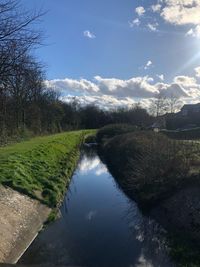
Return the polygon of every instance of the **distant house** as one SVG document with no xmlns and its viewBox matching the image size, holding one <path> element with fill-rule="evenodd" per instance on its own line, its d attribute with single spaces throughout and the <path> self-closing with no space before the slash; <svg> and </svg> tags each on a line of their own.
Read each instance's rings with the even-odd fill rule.
<svg viewBox="0 0 200 267">
<path fill-rule="evenodd" d="M 196 103 L 198 104 L 187 104 L 183 106 L 179 114 L 182 116 L 187 116 L 194 115 L 200 113 L 200 103 Z"/>
<path fill-rule="evenodd" d="M 155 122 L 150 126 L 152 127 L 150 127 L 153 131 L 158 132 L 162 129 L 165 129 L 166 127 L 166 121 L 164 116 L 161 116 L 157 118 Z"/>
<path fill-rule="evenodd" d="M 198 104 L 185 104 L 181 109 L 179 112 L 173 114 L 169 114 L 166 116 L 167 128 L 169 130 L 181 130 L 192 129 L 198 127 L 200 127 L 200 103 L 196 103 Z"/>
</svg>

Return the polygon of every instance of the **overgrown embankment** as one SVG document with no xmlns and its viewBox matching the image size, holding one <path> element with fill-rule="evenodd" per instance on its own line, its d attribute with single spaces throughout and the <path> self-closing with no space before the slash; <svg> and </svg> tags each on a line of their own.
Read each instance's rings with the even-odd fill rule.
<svg viewBox="0 0 200 267">
<path fill-rule="evenodd" d="M 197 127 L 192 129 L 178 130 L 164 130 L 163 133 L 164 134 L 170 138 L 176 139 L 179 140 L 199 140 L 200 138 L 200 127 Z"/>
<path fill-rule="evenodd" d="M 136 129 L 131 130 L 130 126 L 119 125 L 117 126 L 111 126 L 102 128 L 97 134 L 97 139 L 100 145 L 100 151 L 110 170 L 119 183 L 128 194 L 136 199 L 142 206 L 150 206 L 154 204 L 159 200 L 166 198 L 190 179 L 197 179 L 192 177 L 191 176 L 194 171 L 194 166 L 191 166 L 192 162 L 196 164 L 199 159 L 192 154 L 192 144 L 181 141 L 172 140 L 161 134 L 148 131 L 143 131 Z M 127 128 L 128 133 L 125 132 Z"/>
<path fill-rule="evenodd" d="M 110 126 L 99 130 L 97 134 L 97 139 L 100 146 L 100 154 L 111 172 L 123 190 L 142 207 L 148 208 L 148 214 L 157 220 L 168 232 L 167 239 L 169 242 L 170 253 L 176 261 L 178 266 L 184 267 L 189 266 L 200 267 L 200 259 L 199 255 L 200 247 L 200 217 L 199 213 L 200 207 L 200 181 L 199 177 L 200 169 L 200 145 L 198 141 L 184 141 L 170 139 L 162 134 L 149 131 L 141 131 L 137 129 L 127 133 L 125 131 L 126 127 L 118 125 L 118 126 Z M 113 133 L 109 136 L 109 132 Z"/>
<path fill-rule="evenodd" d="M 79 156 L 79 148 L 85 137 L 86 136 L 94 131 L 87 130 L 85 131 L 78 131 L 70 132 L 44 137 L 35 138 L 29 141 L 6 147 L 0 149 L 0 183 L 3 185 L 8 186 L 18 191 L 37 199 L 51 207 L 55 207 L 61 200 L 66 189 L 66 186 L 73 172 Z"/>
</svg>

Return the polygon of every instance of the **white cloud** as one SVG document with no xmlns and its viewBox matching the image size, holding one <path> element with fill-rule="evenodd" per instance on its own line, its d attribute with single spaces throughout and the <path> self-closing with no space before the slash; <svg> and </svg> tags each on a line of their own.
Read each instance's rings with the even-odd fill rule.
<svg viewBox="0 0 200 267">
<path fill-rule="evenodd" d="M 136 19 L 135 19 L 131 22 L 129 22 L 130 27 L 139 26 L 141 22 L 140 21 L 137 17 Z"/>
<path fill-rule="evenodd" d="M 195 69 L 196 77 L 200 78 L 200 67 L 196 67 Z"/>
<path fill-rule="evenodd" d="M 163 19 L 167 22 L 171 24 L 182 26 L 183 25 L 189 25 L 189 26 L 193 25 L 194 27 L 189 29 L 185 35 L 200 38 L 200 1 L 198 0 L 162 0 L 165 5 L 160 14 Z"/>
<path fill-rule="evenodd" d="M 184 76 L 177 76 L 174 78 L 174 82 L 178 84 L 181 84 L 187 86 L 192 86 L 196 85 L 196 81 L 197 82 L 195 78 L 194 77 Z"/>
<path fill-rule="evenodd" d="M 83 79 L 75 80 L 67 78 L 65 79 L 46 81 L 47 87 L 52 88 L 61 93 L 61 100 L 68 102 L 73 101 L 74 97 L 78 100 L 81 105 L 91 104 L 91 103 L 104 108 L 111 109 L 123 106 L 130 107 L 136 103 L 140 102 L 143 107 L 148 107 L 151 99 L 161 92 L 167 96 L 173 95 L 179 98 L 183 102 L 196 102 L 200 101 L 200 85 L 195 77 L 185 76 L 176 76 L 171 83 L 165 83 L 163 74 L 157 76 L 160 80 L 160 82 L 155 82 L 153 78 L 148 76 L 140 77 L 135 77 L 125 80 L 114 78 L 103 78 L 99 76 L 94 77 L 93 81 Z M 195 68 L 196 77 L 200 77 L 200 67 Z M 147 65 L 151 66 L 153 62 L 150 61 Z"/>
<path fill-rule="evenodd" d="M 145 7 L 140 6 L 136 8 L 135 11 L 138 16 L 140 16 L 144 15 L 145 11 L 146 12 L 144 8 Z"/>
<path fill-rule="evenodd" d="M 188 29 L 186 31 L 186 36 L 192 36 L 190 37 L 200 38 L 200 0 L 157 0 L 157 3 L 155 0 L 155 3 L 145 10 L 142 6 L 136 8 L 136 13 L 141 17 L 145 12 L 150 11 L 154 13 L 158 13 L 159 16 L 166 22 L 173 25 L 180 26 L 188 26 Z M 158 25 L 149 21 L 148 20 L 147 27 L 152 31 L 156 31 Z M 145 16 L 145 19 L 150 18 L 150 16 Z"/>
<path fill-rule="evenodd" d="M 149 60 L 144 67 L 145 70 L 150 69 L 148 68 L 152 67 L 153 64 L 151 60 Z"/>
<path fill-rule="evenodd" d="M 91 39 L 95 39 L 96 38 L 95 34 L 94 34 L 88 30 L 87 30 L 83 32 L 83 35 L 87 38 Z"/>
<path fill-rule="evenodd" d="M 194 28 L 192 28 L 185 34 L 188 36 L 197 37 L 195 38 L 200 38 L 200 25 L 198 25 Z"/>
<path fill-rule="evenodd" d="M 169 97 L 172 95 L 173 95 L 178 98 L 184 97 L 188 97 L 188 94 L 187 94 L 182 86 L 176 83 L 168 84 L 162 83 L 158 83 L 154 86 L 159 90 L 157 91 L 161 92 L 164 96 Z"/>
<path fill-rule="evenodd" d="M 185 95 L 181 95 L 184 97 L 187 96 L 194 99 L 200 97 L 200 84 L 198 84 L 196 78 L 192 77 L 184 76 L 178 76 L 174 78 L 174 83 L 180 86 L 185 93 Z"/>
<path fill-rule="evenodd" d="M 164 81 L 164 75 L 162 74 L 160 75 L 155 75 L 162 81 Z"/>
<path fill-rule="evenodd" d="M 172 24 L 179 25 L 183 25 L 192 24 L 196 25 L 200 24 L 200 1 L 198 0 L 163 0 L 166 5 L 162 10 L 161 15 L 164 20 Z"/>
<path fill-rule="evenodd" d="M 69 103 L 74 100 L 78 101 L 81 106 L 90 105 L 88 104 L 93 104 L 100 107 L 104 109 L 115 109 L 121 107 L 126 107 L 130 108 L 131 107 L 139 101 L 136 101 L 132 98 L 127 97 L 123 97 L 123 98 L 106 95 L 92 96 L 79 96 L 75 97 L 71 95 L 70 97 L 69 95 L 61 98 L 62 101 Z M 145 104 L 142 106 L 148 107 L 148 99 L 143 99 L 140 102 Z"/>
<path fill-rule="evenodd" d="M 128 80 L 122 80 L 114 78 L 104 79 L 106 78 L 101 78 L 100 76 L 96 76 L 95 78 L 98 84 L 100 91 L 104 94 L 111 95 L 119 97 L 136 97 L 148 98 L 154 96 L 154 94 L 158 91 L 151 84 L 151 82 L 154 82 L 152 78 L 148 76 L 140 77 L 135 77 Z"/>
<path fill-rule="evenodd" d="M 151 31 L 157 31 L 158 23 L 148 23 L 147 26 L 147 28 Z"/>
<path fill-rule="evenodd" d="M 188 26 L 188 29 L 186 29 L 186 36 L 192 36 L 190 37 L 200 38 L 200 0 L 157 0 L 157 2 L 146 9 L 142 6 L 138 6 L 135 10 L 136 13 L 141 19 L 135 19 L 129 23 L 131 27 L 136 26 L 140 26 L 143 15 L 149 11 L 156 13 L 166 22 L 173 25 L 180 26 Z M 146 25 L 150 30 L 155 32 L 157 29 L 157 23 L 153 23 L 149 21 L 147 21 Z M 151 16 L 144 16 L 145 20 L 151 18 Z"/>
<path fill-rule="evenodd" d="M 62 93 L 66 93 L 65 92 L 67 89 L 68 93 L 80 92 L 80 91 L 85 93 L 89 92 L 89 93 L 93 92 L 97 93 L 99 90 L 98 86 L 90 81 L 89 81 L 85 79 L 76 80 L 67 78 L 65 79 L 57 79 L 49 81 L 46 81 L 47 88 L 48 87 L 50 87 L 56 90 L 58 90 Z"/>
<path fill-rule="evenodd" d="M 157 5 L 152 5 L 151 8 L 153 12 L 160 12 L 162 6 L 160 5 L 162 4 L 155 4 Z"/>
</svg>

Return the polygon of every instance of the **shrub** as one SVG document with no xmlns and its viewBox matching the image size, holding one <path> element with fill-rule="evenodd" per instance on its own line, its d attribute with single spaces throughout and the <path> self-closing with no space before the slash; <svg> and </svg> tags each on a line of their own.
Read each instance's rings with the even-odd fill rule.
<svg viewBox="0 0 200 267">
<path fill-rule="evenodd" d="M 133 132 L 137 130 L 137 127 L 129 124 L 112 124 L 107 126 L 106 126 L 100 129 L 97 133 L 96 138 L 98 143 L 104 142 L 103 141 L 103 140 L 111 138 L 117 135 L 125 134 L 126 133 Z"/>
<path fill-rule="evenodd" d="M 187 177 L 189 170 L 189 161 L 185 150 L 185 146 L 180 142 L 172 140 L 161 134 L 150 132 L 142 132 L 138 132 L 125 134 L 116 136 L 105 143 L 102 147 L 103 154 L 109 168 L 122 186 L 128 191 L 134 194 L 142 202 L 146 204 L 152 202 L 158 198 L 162 197 L 182 182 L 185 177 Z"/>
<path fill-rule="evenodd" d="M 197 139 L 196 140 L 200 139 L 200 129 L 198 126 L 198 128 L 182 130 L 166 131 L 164 131 L 162 132 L 170 138 L 182 140 L 193 140 Z"/>
</svg>

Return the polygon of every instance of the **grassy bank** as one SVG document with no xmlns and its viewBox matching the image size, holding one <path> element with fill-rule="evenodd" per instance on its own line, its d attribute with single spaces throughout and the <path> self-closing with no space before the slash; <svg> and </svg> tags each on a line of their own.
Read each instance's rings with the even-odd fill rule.
<svg viewBox="0 0 200 267">
<path fill-rule="evenodd" d="M 93 131 L 87 130 L 85 131 L 81 131 L 69 132 L 50 136 L 35 138 L 29 141 L 5 147 L 0 149 L 0 183 L 3 184 L 37 199 L 51 207 L 56 207 L 61 200 L 66 189 L 66 187 L 77 163 L 79 155 L 79 148 L 85 137 L 89 134 L 95 133 Z"/>
<path fill-rule="evenodd" d="M 111 132 L 110 126 L 102 129 L 97 133 L 97 139 L 101 147 L 100 151 L 109 169 L 123 189 L 128 193 L 128 195 L 136 199 L 142 206 L 147 207 L 152 205 L 156 202 L 167 197 L 184 184 L 188 182 L 193 174 L 197 174 L 199 169 L 196 167 L 200 165 L 200 160 L 198 155 L 193 151 L 199 150 L 199 144 L 194 144 L 182 141 L 172 140 L 161 134 L 148 131 L 141 131 L 133 128 L 131 133 L 127 126 L 128 134 L 124 132 L 125 127 L 123 125 L 121 133 L 119 130 L 119 126 L 113 126 L 111 138 L 108 134 Z"/>
</svg>

